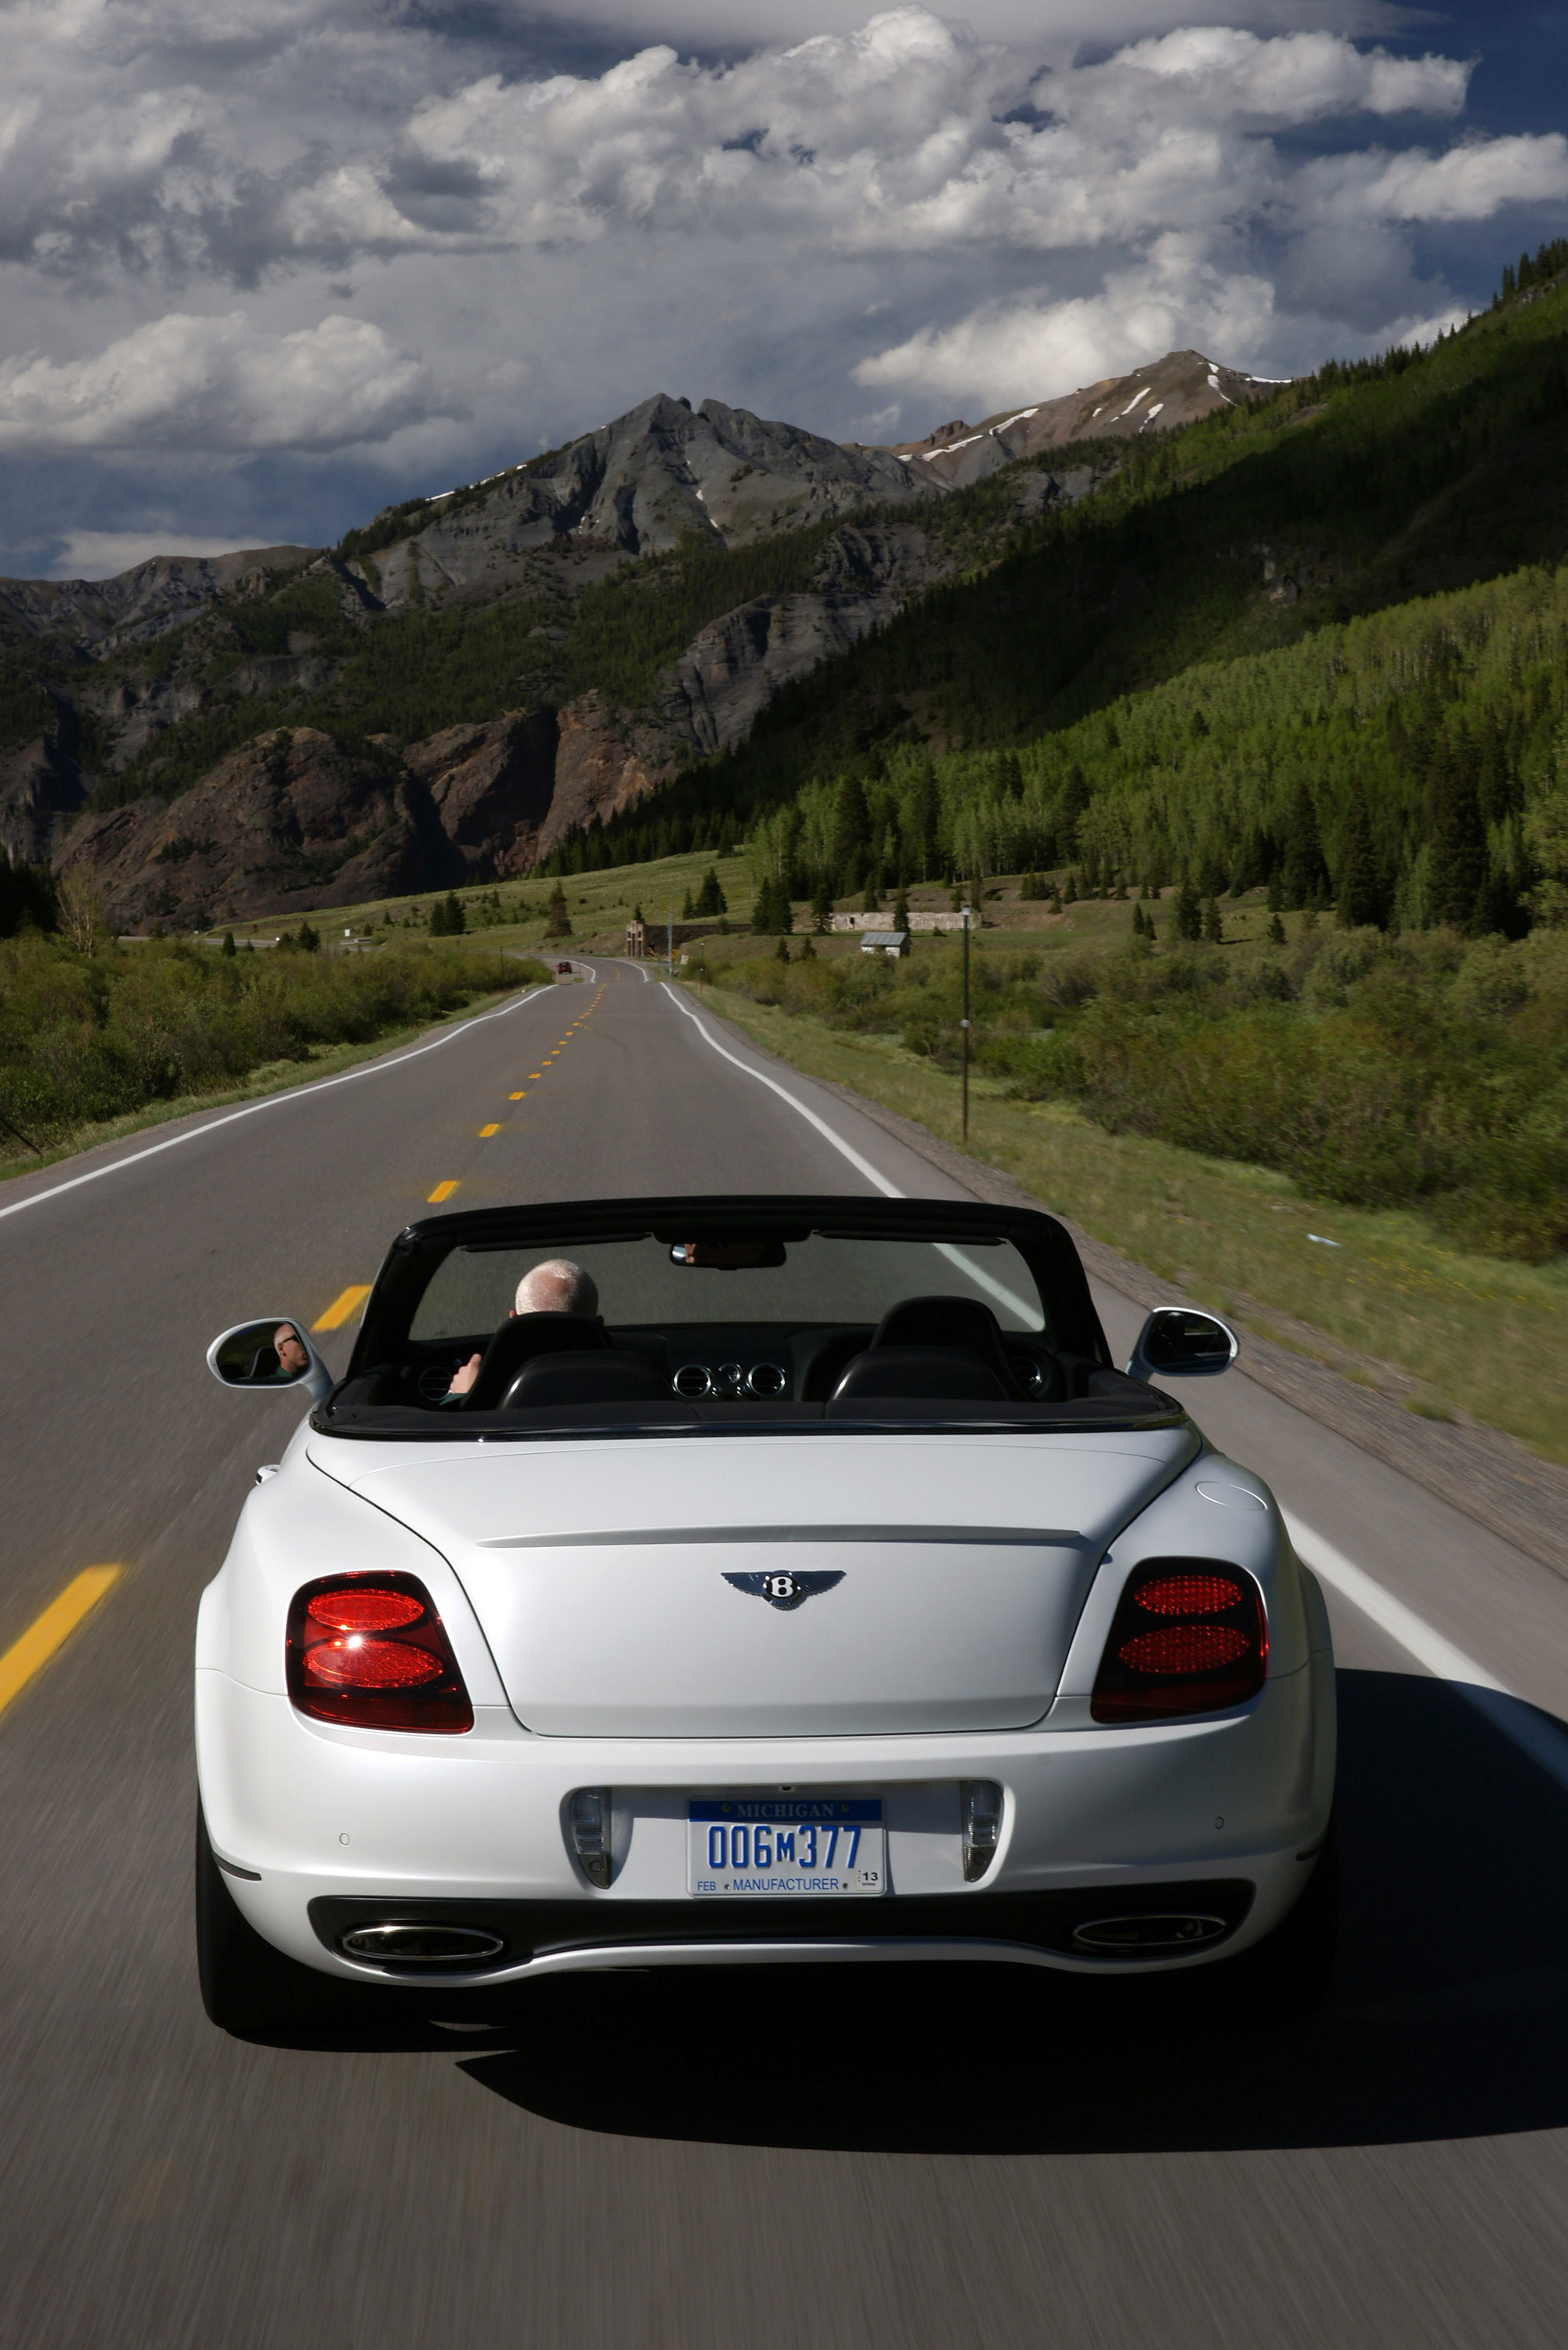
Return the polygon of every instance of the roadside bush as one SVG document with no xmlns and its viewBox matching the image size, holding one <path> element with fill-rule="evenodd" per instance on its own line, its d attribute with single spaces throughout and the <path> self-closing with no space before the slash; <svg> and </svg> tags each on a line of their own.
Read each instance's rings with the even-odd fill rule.
<svg viewBox="0 0 1568 2350">
<path fill-rule="evenodd" d="M 1452 931 L 1388 934 L 1314 929 L 1284 951 L 1263 946 L 1240 954 L 1201 941 L 1156 948 L 1139 938 L 1113 951 L 1007 955 L 977 949 L 971 963 L 971 1061 L 1023 1098 L 1069 1098 L 1103 1127 L 1280 1170 L 1318 1196 L 1364 1207 L 1421 1206 L 1441 1232 L 1466 1248 L 1540 1263 L 1568 1250 L 1568 929 L 1468 942 Z M 837 1026 L 879 1031 L 949 1071 L 960 1066 L 960 970 L 957 957 L 922 955 L 897 967 L 857 956 L 823 957 L 812 964 L 734 963 L 714 971 L 716 983 Z"/>
<path fill-rule="evenodd" d="M 484 993 L 509 990 L 545 976 L 541 965 L 452 948 L 401 945 L 353 956 L 284 951 L 233 957 L 180 941 L 108 949 L 89 958 L 35 933 L 0 943 L 0 1150 L 10 1157 L 18 1142 L 37 1149 L 59 1144 L 80 1127 L 131 1113 L 153 1102 L 219 1090 L 271 1064 L 305 1061 L 325 1045 L 369 1043 L 394 1029 L 420 1025 Z"/>
</svg>

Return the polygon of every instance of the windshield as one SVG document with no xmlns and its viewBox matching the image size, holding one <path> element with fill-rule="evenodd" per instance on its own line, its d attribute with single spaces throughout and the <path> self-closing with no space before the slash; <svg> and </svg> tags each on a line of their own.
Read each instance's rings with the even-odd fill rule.
<svg viewBox="0 0 1568 2350">
<path fill-rule="evenodd" d="M 621 1431 L 680 1434 L 752 1429 L 1056 1424 L 1140 1424 L 1174 1408 L 1114 1369 L 1076 1251 L 1065 1228 L 1044 1212 L 975 1202 L 853 1197 L 596 1200 L 470 1211 L 412 1225 L 396 1239 L 369 1296 L 348 1373 L 316 1415 L 318 1428 L 346 1434 L 450 1440 Z"/>
<path fill-rule="evenodd" d="M 523 1248 L 493 1244 L 457 1245 L 439 1263 L 413 1315 L 409 1336 L 417 1342 L 457 1338 L 496 1327 L 511 1313 L 519 1282 L 539 1263 L 566 1257 L 589 1275 L 597 1289 L 599 1311 L 607 1325 L 646 1329 L 726 1324 L 791 1326 L 879 1323 L 889 1307 L 910 1296 L 938 1294 L 971 1297 L 989 1306 L 1002 1330 L 1038 1334 L 1046 1325 L 1038 1286 L 1024 1259 L 1010 1243 L 890 1241 L 815 1232 L 777 1246 L 781 1263 L 725 1267 L 703 1261 L 700 1241 L 695 1263 L 673 1262 L 671 1244 L 645 1236 Z"/>
</svg>

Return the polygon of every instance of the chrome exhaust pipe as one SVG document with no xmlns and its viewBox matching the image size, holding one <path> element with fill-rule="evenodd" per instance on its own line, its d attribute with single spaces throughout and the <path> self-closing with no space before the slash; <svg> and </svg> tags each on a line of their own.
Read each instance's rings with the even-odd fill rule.
<svg viewBox="0 0 1568 2350">
<path fill-rule="evenodd" d="M 338 1948 L 345 1956 L 366 1963 L 409 1968 L 474 1968 L 504 1957 L 507 1947 L 504 1938 L 481 1928 L 442 1924 L 387 1923 L 353 1928 L 339 1935 Z"/>
<path fill-rule="evenodd" d="M 1146 1913 L 1096 1918 L 1080 1922 L 1073 1930 L 1074 1945 L 1096 1956 L 1136 1958 L 1195 1948 L 1222 1938 L 1231 1929 L 1226 1919 L 1208 1913 Z"/>
</svg>

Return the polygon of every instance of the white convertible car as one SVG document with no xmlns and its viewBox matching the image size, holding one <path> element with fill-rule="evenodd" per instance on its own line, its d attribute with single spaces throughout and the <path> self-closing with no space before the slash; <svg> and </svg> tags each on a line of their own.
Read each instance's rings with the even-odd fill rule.
<svg viewBox="0 0 1568 2350">
<path fill-rule="evenodd" d="M 1320 1992 L 1334 1952 L 1335 1691 L 1326 1610 L 1262 1480 L 1213 1451 L 1163 1381 L 1227 1368 L 1236 1342 L 1222 1322 L 1189 1310 L 1151 1315 L 1127 1371 L 1115 1369 L 1070 1236 L 1047 1214 L 916 1200 L 779 1198 L 619 1201 L 446 1214 L 401 1232 L 374 1284 L 347 1378 L 334 1384 L 300 1321 L 277 1315 L 223 1334 L 208 1359 L 225 1384 L 267 1392 L 297 1382 L 314 1404 L 276 1469 L 263 1469 L 199 1616 L 197 1922 L 203 1996 L 213 2022 L 244 2034 L 294 2028 L 357 1983 L 406 2002 L 587 1968 L 852 1960 L 991 1960 L 1100 1976 L 1222 1966 L 1231 1989 L 1295 2005 Z M 577 1311 L 514 1311 L 520 1280 L 551 1260 L 577 1269 Z"/>
</svg>

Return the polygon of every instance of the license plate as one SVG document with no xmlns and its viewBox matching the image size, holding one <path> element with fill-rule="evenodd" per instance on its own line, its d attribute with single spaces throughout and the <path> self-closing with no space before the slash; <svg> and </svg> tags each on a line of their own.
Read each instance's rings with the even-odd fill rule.
<svg viewBox="0 0 1568 2350">
<path fill-rule="evenodd" d="M 688 1883 L 693 1896 L 879 1896 L 887 1887 L 883 1806 L 880 1797 L 791 1796 L 688 1800 Z"/>
</svg>

